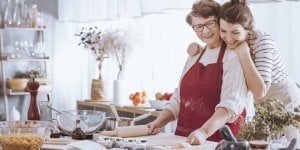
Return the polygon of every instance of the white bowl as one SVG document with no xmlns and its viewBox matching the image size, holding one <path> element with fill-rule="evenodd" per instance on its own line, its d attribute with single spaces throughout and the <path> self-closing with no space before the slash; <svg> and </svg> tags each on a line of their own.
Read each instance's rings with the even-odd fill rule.
<svg viewBox="0 0 300 150">
<path fill-rule="evenodd" d="M 156 109 L 157 110 L 163 110 L 165 106 L 165 104 L 169 101 L 161 100 L 149 100 L 149 102 L 152 108 Z"/>
</svg>

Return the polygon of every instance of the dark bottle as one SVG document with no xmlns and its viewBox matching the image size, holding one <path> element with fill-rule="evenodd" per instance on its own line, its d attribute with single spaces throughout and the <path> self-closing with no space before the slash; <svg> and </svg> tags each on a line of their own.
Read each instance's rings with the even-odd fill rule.
<svg viewBox="0 0 300 150">
<path fill-rule="evenodd" d="M 40 120 L 40 112 L 38 103 L 37 99 L 38 89 L 40 85 L 39 86 L 39 82 L 35 81 L 34 77 L 33 79 L 28 82 L 27 85 L 28 89 L 30 93 L 30 102 L 28 112 L 28 120 Z"/>
<path fill-rule="evenodd" d="M 86 137 L 86 136 L 83 130 L 81 129 L 80 125 L 80 121 L 78 118 L 76 121 L 76 126 L 71 135 L 72 137 L 72 139 L 85 139 Z"/>
</svg>

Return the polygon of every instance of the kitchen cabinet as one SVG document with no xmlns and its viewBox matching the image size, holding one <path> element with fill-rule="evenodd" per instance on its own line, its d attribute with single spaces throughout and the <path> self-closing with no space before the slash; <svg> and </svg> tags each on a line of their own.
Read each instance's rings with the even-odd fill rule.
<svg viewBox="0 0 300 150">
<path fill-rule="evenodd" d="M 5 106 L 5 115 L 7 122 L 9 119 L 9 98 L 13 96 L 29 96 L 30 94 L 25 90 L 27 83 L 29 79 L 21 81 L 18 80 L 14 82 L 8 87 L 8 80 L 13 79 L 17 72 L 27 72 L 31 70 L 33 74 L 37 71 L 43 72 L 47 77 L 48 71 L 48 66 L 47 62 L 51 59 L 45 55 L 45 45 L 44 36 L 45 28 L 0 28 L 0 52 L 1 74 L 1 80 L 2 84 L 1 89 Z M 51 96 L 52 86 L 48 81 L 51 81 L 46 78 L 39 82 L 46 81 L 47 83 L 43 82 L 39 89 L 39 95 L 42 94 L 46 97 L 48 102 L 51 103 Z M 24 88 L 15 88 L 11 85 L 17 85 L 16 87 L 25 86 Z"/>
</svg>

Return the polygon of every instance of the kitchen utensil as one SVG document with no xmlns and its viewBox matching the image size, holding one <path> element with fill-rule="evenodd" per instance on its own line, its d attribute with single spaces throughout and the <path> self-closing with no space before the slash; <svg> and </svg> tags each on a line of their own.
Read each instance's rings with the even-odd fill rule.
<svg viewBox="0 0 300 150">
<path fill-rule="evenodd" d="M 115 105 L 111 104 L 110 105 L 111 110 L 117 121 L 121 121 L 121 120 L 116 109 Z"/>
<path fill-rule="evenodd" d="M 104 131 L 100 133 L 103 135 L 111 136 L 124 137 L 130 137 L 143 136 L 148 135 L 148 129 L 147 125 L 138 125 L 136 126 L 128 126 L 116 127 L 116 129 L 112 131 Z"/>
<path fill-rule="evenodd" d="M 128 118 L 122 117 L 121 116 L 120 121 L 116 121 L 118 120 L 114 117 L 107 117 L 105 123 L 105 130 L 107 131 L 111 131 L 115 129 L 117 127 L 127 126 L 131 126 L 134 125 L 134 121 L 133 123 L 132 118 Z"/>
<path fill-rule="evenodd" d="M 59 114 L 57 116 L 57 120 L 58 128 L 64 133 L 70 135 L 76 127 L 76 125 L 74 122 L 74 120 L 80 120 L 80 124 L 79 125 L 84 132 L 86 134 L 90 134 L 94 132 L 100 128 L 105 120 L 105 112 L 94 110 L 69 110 L 67 111 L 63 111 Z"/>
<path fill-rule="evenodd" d="M 151 112 L 148 112 L 148 113 L 141 115 L 132 119 L 133 122 L 136 122 L 144 119 L 150 116 L 151 116 Z"/>
<path fill-rule="evenodd" d="M 277 150 L 295 150 L 296 145 L 297 143 L 297 139 L 295 138 L 293 138 L 289 144 L 287 148 L 280 148 Z"/>
<path fill-rule="evenodd" d="M 297 139 L 295 138 L 293 139 L 292 139 L 286 150 L 294 150 L 296 146 L 297 142 Z"/>
<path fill-rule="evenodd" d="M 223 138 L 227 141 L 237 142 L 236 138 L 234 137 L 232 133 L 230 128 L 226 125 L 222 126 L 219 130 L 220 133 Z"/>
<path fill-rule="evenodd" d="M 62 114 L 66 115 L 66 118 L 71 121 L 75 123 L 76 123 L 76 120 L 74 120 L 66 114 L 65 114 L 61 111 L 59 111 L 59 110 L 49 106 L 48 104 L 47 106 L 48 108 L 55 111 L 56 112 L 60 114 Z M 71 115 L 72 115 L 72 114 L 71 113 Z"/>
<path fill-rule="evenodd" d="M 49 137 L 50 133 L 50 122 L 44 121 L 3 121 L 1 122 L 0 123 L 0 142 L 3 149 L 14 149 L 18 150 L 31 149 L 40 149 L 46 137 Z"/>
<path fill-rule="evenodd" d="M 114 117 L 107 117 L 105 123 L 105 130 L 107 131 L 111 131 L 115 129 L 116 127 L 131 126 L 135 125 L 135 122 L 142 120 L 150 116 L 151 114 L 151 112 L 144 114 L 139 116 L 135 118 L 128 118 L 122 117 L 121 116 L 120 121 L 116 121 L 118 120 Z"/>
</svg>

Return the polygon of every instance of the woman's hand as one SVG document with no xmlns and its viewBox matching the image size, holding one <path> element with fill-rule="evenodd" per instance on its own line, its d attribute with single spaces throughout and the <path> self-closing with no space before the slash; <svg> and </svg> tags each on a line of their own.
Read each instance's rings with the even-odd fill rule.
<svg viewBox="0 0 300 150">
<path fill-rule="evenodd" d="M 246 41 L 241 43 L 235 48 L 234 47 L 235 52 L 236 52 L 240 55 L 247 53 L 251 52 L 250 51 L 250 49 L 247 42 Z"/>
<path fill-rule="evenodd" d="M 147 124 L 148 128 L 148 133 L 149 135 L 153 135 L 159 133 L 160 131 L 160 126 L 157 120 L 155 120 Z"/>
<path fill-rule="evenodd" d="M 194 42 L 192 43 L 188 46 L 187 52 L 190 56 L 194 56 L 198 54 L 198 53 L 202 53 L 203 52 L 203 48 L 197 43 Z"/>
<path fill-rule="evenodd" d="M 191 133 L 190 134 L 187 139 L 187 142 L 192 145 L 198 145 L 203 144 L 206 140 L 207 136 L 205 132 L 206 131 L 200 130 L 202 129 L 197 129 L 195 130 Z"/>
</svg>

